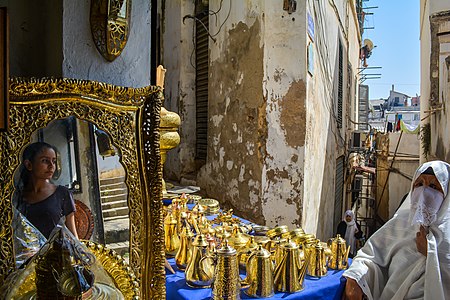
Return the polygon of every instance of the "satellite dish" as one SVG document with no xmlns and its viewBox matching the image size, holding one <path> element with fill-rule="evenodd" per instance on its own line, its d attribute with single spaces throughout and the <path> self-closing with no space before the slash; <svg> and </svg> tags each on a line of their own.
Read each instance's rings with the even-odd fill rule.
<svg viewBox="0 0 450 300">
<path fill-rule="evenodd" d="M 369 39 L 364 39 L 364 41 L 363 42 L 365 47 L 367 47 L 367 49 L 369 52 L 373 50 L 374 46 L 373 42 Z"/>
</svg>

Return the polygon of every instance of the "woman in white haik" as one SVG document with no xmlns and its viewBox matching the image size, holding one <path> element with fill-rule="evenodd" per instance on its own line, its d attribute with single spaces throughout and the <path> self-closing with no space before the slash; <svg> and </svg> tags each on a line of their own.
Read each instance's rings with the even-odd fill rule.
<svg viewBox="0 0 450 300">
<path fill-rule="evenodd" d="M 363 248 L 357 254 L 348 270 L 343 273 L 347 280 L 343 299 L 361 299 L 365 296 L 369 299 L 424 299 L 429 300 L 450 299 L 450 203 L 449 188 L 450 164 L 440 161 L 433 161 L 424 164 L 418 168 L 413 178 L 411 190 L 408 196 L 395 215 L 368 240 Z"/>
</svg>

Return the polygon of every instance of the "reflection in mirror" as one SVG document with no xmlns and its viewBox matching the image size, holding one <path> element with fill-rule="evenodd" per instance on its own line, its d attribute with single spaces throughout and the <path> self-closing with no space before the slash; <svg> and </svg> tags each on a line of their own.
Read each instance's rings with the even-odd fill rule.
<svg viewBox="0 0 450 300">
<path fill-rule="evenodd" d="M 101 244 L 105 244 L 111 249 L 116 250 L 119 254 L 127 256 L 129 249 L 129 222 L 128 191 L 125 182 L 126 172 L 120 161 L 120 152 L 112 143 L 109 135 L 92 123 L 74 118 L 74 117 L 53 121 L 48 126 L 33 133 L 30 143 L 41 141 L 54 146 L 57 150 L 57 164 L 55 173 L 51 180 L 53 184 L 67 187 L 72 193 L 76 208 L 75 217 L 76 228 L 80 239 L 88 239 Z M 16 239 L 24 240 L 24 220 L 16 212 L 14 224 L 22 224 L 21 228 L 16 226 L 14 234 Z M 36 240 L 40 235 L 33 230 L 27 238 Z M 15 174 L 15 185 L 19 182 L 20 174 L 19 168 Z M 18 203 L 15 199 L 12 203 Z M 28 230 L 33 227 L 27 226 Z"/>
<path fill-rule="evenodd" d="M 57 156 L 58 162 L 56 171 L 53 177 L 53 183 L 57 185 L 62 185 L 67 187 L 73 192 L 81 192 L 81 188 L 79 179 L 80 167 L 78 153 L 78 143 L 76 123 L 76 119 L 73 117 L 69 117 L 69 118 L 53 121 L 45 128 L 39 130 L 33 137 L 33 141 L 42 141 L 55 146 L 58 151 Z"/>
</svg>

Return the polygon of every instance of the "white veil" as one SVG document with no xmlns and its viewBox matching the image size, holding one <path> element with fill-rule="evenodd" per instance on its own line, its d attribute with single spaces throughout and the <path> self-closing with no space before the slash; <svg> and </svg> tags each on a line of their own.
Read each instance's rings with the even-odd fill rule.
<svg viewBox="0 0 450 300">
<path fill-rule="evenodd" d="M 410 192 L 404 202 L 393 217 L 369 239 L 354 259 L 350 268 L 343 275 L 355 279 L 369 299 L 403 299 L 423 297 L 429 299 L 450 299 L 450 201 L 448 193 L 448 187 L 450 172 L 450 165 L 441 161 L 433 161 L 424 164 L 418 168 L 413 178 Z M 430 167 L 433 169 L 435 175 L 441 185 L 444 192 L 444 200 L 439 210 L 436 222 L 431 225 L 427 236 L 428 246 L 427 258 L 419 253 L 416 246 L 415 240 L 418 227 L 410 225 L 409 219 L 410 205 L 410 196 L 413 185 L 418 176 Z"/>
</svg>

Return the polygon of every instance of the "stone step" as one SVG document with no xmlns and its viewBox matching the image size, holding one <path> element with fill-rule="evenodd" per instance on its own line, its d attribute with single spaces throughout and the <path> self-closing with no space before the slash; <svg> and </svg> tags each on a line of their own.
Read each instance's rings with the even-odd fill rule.
<svg viewBox="0 0 450 300">
<path fill-rule="evenodd" d="M 100 178 L 100 185 L 107 185 L 119 183 L 123 183 L 125 181 L 125 177 L 123 176 L 119 176 L 121 177 L 116 177 Z"/>
<path fill-rule="evenodd" d="M 101 203 L 106 203 L 118 201 L 123 200 L 127 200 L 127 194 L 115 194 L 117 195 L 101 196 Z"/>
<path fill-rule="evenodd" d="M 128 207 L 119 207 L 121 208 L 103 209 L 102 212 L 103 218 L 106 218 L 116 216 L 129 216 L 129 211 Z"/>
<path fill-rule="evenodd" d="M 122 218 L 124 219 L 119 219 L 107 221 L 104 222 L 105 242 L 106 244 L 111 243 L 128 242 L 129 240 L 129 219 L 127 218 Z"/>
<path fill-rule="evenodd" d="M 102 210 L 106 210 L 115 208 L 119 208 L 126 207 L 128 208 L 128 206 L 126 198 L 125 199 L 125 200 L 112 201 L 104 202 L 102 200 Z"/>
<path fill-rule="evenodd" d="M 127 241 L 123 242 L 113 243 L 106 244 L 106 248 L 109 249 L 111 249 L 118 253 L 119 255 L 123 256 L 125 255 L 124 259 L 127 259 L 127 255 L 125 254 L 129 254 L 129 242 Z"/>
<path fill-rule="evenodd" d="M 119 187 L 120 188 L 116 188 L 104 189 L 100 190 L 100 194 L 103 198 L 103 196 L 108 196 L 120 194 L 127 194 L 127 188 Z"/>
<path fill-rule="evenodd" d="M 118 216 L 104 217 L 103 220 L 105 222 L 109 221 L 123 219 L 127 219 L 128 221 L 129 217 L 128 215 L 120 215 Z"/>
<path fill-rule="evenodd" d="M 114 189 L 127 189 L 125 182 L 119 182 L 115 183 L 111 183 L 109 184 L 101 183 L 100 186 L 100 191 L 102 191 Z"/>
</svg>

